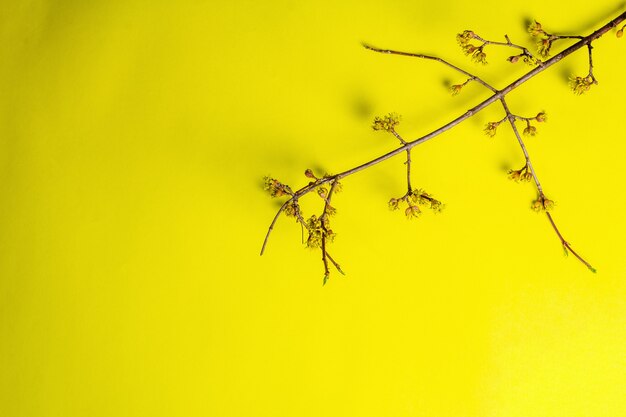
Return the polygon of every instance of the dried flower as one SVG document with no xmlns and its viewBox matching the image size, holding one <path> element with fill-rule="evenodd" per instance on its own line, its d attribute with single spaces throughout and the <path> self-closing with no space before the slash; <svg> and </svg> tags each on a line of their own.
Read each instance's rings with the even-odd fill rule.
<svg viewBox="0 0 626 417">
<path fill-rule="evenodd" d="M 528 27 L 528 32 L 531 36 L 535 37 L 544 36 L 546 35 L 546 32 L 542 29 L 542 25 L 538 22 L 535 19 Z"/>
<path fill-rule="evenodd" d="M 399 207 L 400 200 L 395 198 L 391 198 L 388 203 L 388 205 L 389 209 L 393 210 L 397 210 Z"/>
<path fill-rule="evenodd" d="M 486 124 L 484 130 L 485 134 L 490 137 L 494 137 L 495 136 L 497 132 L 496 131 L 499 124 L 498 122 L 490 122 Z"/>
<path fill-rule="evenodd" d="M 399 114 L 393 113 L 389 113 L 388 115 L 381 117 L 375 117 L 373 125 L 373 129 L 377 131 L 382 130 L 390 132 L 394 130 L 395 126 L 399 124 L 400 118 Z"/>
<path fill-rule="evenodd" d="M 524 134 L 530 136 L 535 136 L 537 133 L 537 128 L 531 125 L 527 125 L 527 126 L 523 131 Z"/>
</svg>

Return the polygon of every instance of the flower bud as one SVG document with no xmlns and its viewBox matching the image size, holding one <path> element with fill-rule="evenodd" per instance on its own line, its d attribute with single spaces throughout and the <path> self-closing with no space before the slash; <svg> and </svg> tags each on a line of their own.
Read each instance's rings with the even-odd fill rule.
<svg viewBox="0 0 626 417">
<path fill-rule="evenodd" d="M 316 179 L 316 178 L 312 170 L 311 169 L 307 169 L 304 174 L 305 176 L 309 178 Z"/>
<path fill-rule="evenodd" d="M 518 62 L 518 61 L 520 57 L 519 55 L 513 55 L 515 56 L 510 56 L 507 60 L 512 63 L 514 63 Z"/>
<path fill-rule="evenodd" d="M 623 35 L 624 31 L 623 27 L 622 29 L 618 30 L 616 33 L 617 38 L 621 38 Z"/>
<path fill-rule="evenodd" d="M 535 120 L 538 122 L 544 122 L 547 120 L 547 116 L 545 112 L 543 111 L 539 112 L 535 118 Z"/>
</svg>

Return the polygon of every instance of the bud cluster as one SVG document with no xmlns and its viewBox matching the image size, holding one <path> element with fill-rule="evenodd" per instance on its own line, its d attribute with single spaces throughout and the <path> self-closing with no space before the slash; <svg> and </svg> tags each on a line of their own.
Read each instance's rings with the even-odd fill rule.
<svg viewBox="0 0 626 417">
<path fill-rule="evenodd" d="M 395 128 L 399 123 L 401 118 L 398 114 L 394 113 L 390 113 L 385 116 L 381 117 L 377 117 L 375 118 L 372 126 L 373 130 L 377 131 L 381 131 L 393 132 Z"/>
<path fill-rule="evenodd" d="M 581 95 L 590 90 L 591 86 L 598 82 L 591 76 L 589 75 L 585 77 L 572 76 L 570 79 L 570 87 L 576 95 Z"/>
<path fill-rule="evenodd" d="M 293 194 L 291 190 L 287 185 L 283 184 L 277 180 L 266 176 L 264 179 L 264 190 L 269 192 L 271 197 L 280 197 L 284 195 L 291 195 Z"/>
<path fill-rule="evenodd" d="M 456 38 L 463 51 L 466 55 L 471 56 L 472 60 L 477 63 L 483 64 L 487 64 L 486 57 L 486 53 L 482 50 L 486 44 L 485 42 L 483 45 L 477 46 L 470 43 L 473 39 L 479 39 L 477 35 L 473 31 L 465 30 L 464 32 L 457 34 Z"/>
<path fill-rule="evenodd" d="M 548 33 L 543 29 L 541 24 L 537 21 L 533 21 L 528 27 L 528 32 L 532 37 L 536 39 L 537 50 L 539 55 L 544 58 L 549 57 L 552 43 L 559 38 L 554 35 Z"/>
<path fill-rule="evenodd" d="M 437 213 L 443 211 L 444 205 L 438 200 L 437 200 L 423 190 L 419 189 L 414 189 L 402 197 L 398 198 L 393 198 L 389 200 L 388 205 L 391 210 L 398 210 L 401 203 L 406 203 L 407 206 L 404 212 L 405 216 L 409 219 L 416 218 L 421 214 L 420 205 L 430 209 Z"/>
<path fill-rule="evenodd" d="M 324 239 L 328 242 L 332 242 L 336 235 L 330 228 L 329 220 L 327 216 L 317 217 L 316 215 L 312 215 L 306 222 L 306 226 L 309 234 L 305 245 L 310 248 L 321 248 L 323 239 Z"/>
<path fill-rule="evenodd" d="M 508 178 L 516 182 L 530 182 L 533 178 L 532 172 L 531 172 L 527 163 L 524 167 L 518 170 L 508 170 Z"/>
<path fill-rule="evenodd" d="M 534 211 L 539 212 L 547 212 L 551 211 L 554 207 L 555 203 L 551 200 L 546 197 L 542 194 L 540 194 L 540 196 L 533 202 L 532 206 L 531 206 Z"/>
</svg>

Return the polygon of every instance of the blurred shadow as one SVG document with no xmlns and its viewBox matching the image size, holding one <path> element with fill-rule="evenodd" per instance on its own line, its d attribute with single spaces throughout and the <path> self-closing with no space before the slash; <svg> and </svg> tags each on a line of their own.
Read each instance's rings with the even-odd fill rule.
<svg viewBox="0 0 626 417">
<path fill-rule="evenodd" d="M 374 106 L 371 100 L 367 99 L 363 93 L 359 92 L 350 98 L 350 104 L 351 114 L 355 116 L 360 120 L 368 120 L 372 118 Z"/>
</svg>

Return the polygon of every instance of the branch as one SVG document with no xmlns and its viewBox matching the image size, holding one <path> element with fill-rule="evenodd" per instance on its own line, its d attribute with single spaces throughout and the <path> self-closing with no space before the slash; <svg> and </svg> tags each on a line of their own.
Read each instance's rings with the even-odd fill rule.
<svg viewBox="0 0 626 417">
<path fill-rule="evenodd" d="M 393 150 L 361 164 L 336 174 L 317 178 L 309 170 L 305 173 L 308 177 L 316 179 L 294 192 L 279 183 L 283 188 L 270 189 L 271 196 L 281 195 L 289 195 L 288 199 L 281 207 L 272 221 L 265 237 L 261 253 L 263 253 L 272 230 L 280 214 L 295 215 L 298 221 L 311 233 L 321 228 L 320 244 L 325 271 L 325 281 L 329 275 L 328 260 L 341 270 L 326 250 L 328 229 L 326 225 L 331 196 L 338 181 L 382 162 L 403 152 L 407 153 L 407 194 L 402 197 L 409 205 L 409 209 L 418 208 L 409 202 L 431 203 L 431 208 L 441 209 L 441 203 L 420 190 L 413 190 L 411 184 L 411 151 L 414 147 L 443 133 L 471 117 L 496 101 L 500 101 L 507 115 L 500 121 L 490 123 L 485 131 L 492 137 L 498 125 L 506 120 L 510 123 L 525 157 L 526 164 L 520 171 L 509 171 L 519 178 L 521 173 L 525 179 L 533 179 L 540 195 L 533 207 L 546 211 L 553 207 L 553 202 L 546 198 L 520 134 L 515 124 L 516 121 L 525 121 L 527 125 L 523 133 L 533 136 L 537 130 L 530 124 L 531 120 L 545 121 L 545 113 L 541 112 L 533 118 L 517 116 L 510 111 L 505 100 L 506 95 L 561 60 L 582 48 L 587 47 L 589 58 L 589 74 L 585 77 L 572 78 L 572 88 L 578 95 L 588 90 L 591 85 L 597 83 L 593 73 L 592 42 L 601 37 L 626 19 L 626 11 L 592 33 L 587 36 L 556 35 L 545 32 L 539 23 L 535 22 L 528 28 L 531 35 L 539 38 L 538 42 L 539 52 L 542 57 L 547 57 L 553 40 L 574 39 L 578 41 L 551 58 L 543 62 L 536 58 L 524 47 L 512 43 L 505 34 L 506 43 L 486 40 L 467 30 L 460 35 L 464 49 L 472 54 L 475 61 L 485 63 L 485 55 L 481 50 L 487 45 L 505 46 L 521 50 L 523 56 L 538 65 L 502 89 L 497 89 L 482 79 L 441 58 L 429 55 L 376 48 L 370 45 L 364 44 L 366 49 L 381 53 L 412 57 L 436 61 L 468 77 L 463 84 L 452 86 L 453 94 L 459 92 L 462 87 L 471 81 L 477 82 L 491 91 L 492 95 L 449 122 L 425 135 L 411 141 L 405 140 L 393 129 L 398 120 L 390 115 L 384 119 L 377 119 L 374 126 L 376 130 L 385 130 L 393 134 L 400 142 L 400 146 Z M 322 224 L 314 230 L 304 221 L 299 210 L 298 202 L 299 198 L 317 189 L 319 193 L 322 186 L 331 182 L 331 190 L 325 198 L 324 210 L 320 219 L 313 217 L 308 220 L 320 220 Z M 578 255 L 564 239 L 555 224 L 550 214 L 546 213 L 550 222 L 566 250 L 572 253 L 592 271 L 591 265 Z M 473 38 L 484 43 L 477 47 L 467 42 Z M 624 26 L 615 33 L 619 37 L 623 34 Z M 397 209 L 397 199 L 391 199 L 390 207 L 394 201 Z M 510 57 L 508 61 L 515 62 L 515 57 Z"/>
</svg>

